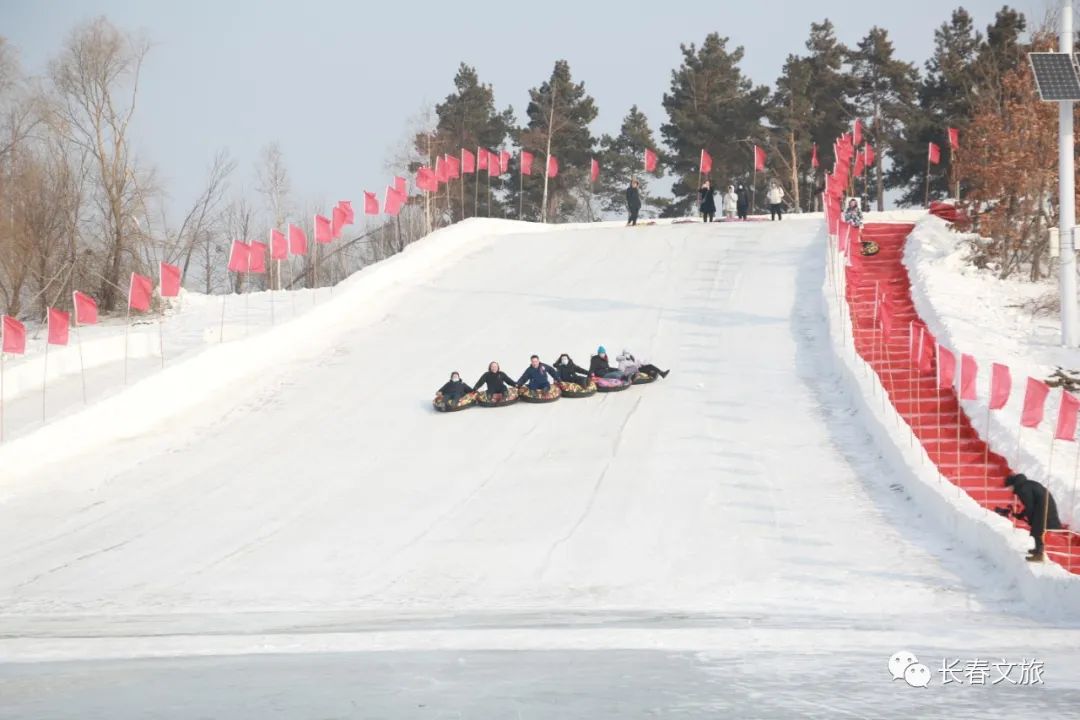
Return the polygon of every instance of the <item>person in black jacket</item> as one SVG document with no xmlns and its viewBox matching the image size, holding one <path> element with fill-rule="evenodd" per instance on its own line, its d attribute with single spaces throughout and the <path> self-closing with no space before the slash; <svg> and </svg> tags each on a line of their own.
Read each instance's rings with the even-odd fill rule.
<svg viewBox="0 0 1080 720">
<path fill-rule="evenodd" d="M 506 395 L 508 391 L 508 387 L 514 385 L 513 380 L 501 370 L 498 363 L 493 361 L 489 365 L 488 371 L 481 377 L 473 387 L 473 392 L 478 391 L 481 386 L 486 384 L 487 388 L 487 392 L 489 396 L 500 395 Z"/>
<path fill-rule="evenodd" d="M 530 390 L 537 391 L 544 391 L 550 388 L 551 384 L 548 381 L 548 375 L 556 382 L 560 382 L 559 374 L 554 368 L 549 365 L 542 363 L 537 355 L 532 355 L 530 359 L 530 365 L 526 369 L 517 383 L 518 386 L 526 385 L 526 380 Z"/>
<path fill-rule="evenodd" d="M 1046 487 L 1022 474 L 1012 474 L 1005 479 L 1005 485 L 1012 488 L 1023 509 L 1013 515 L 1029 524 L 1031 536 L 1035 539 L 1035 548 L 1029 552 L 1028 560 L 1038 562 L 1044 560 L 1044 531 L 1061 529 L 1061 523 L 1058 514 L 1055 500 Z"/>
<path fill-rule="evenodd" d="M 704 222 L 712 222 L 716 211 L 715 199 L 714 198 L 716 191 L 712 188 L 710 180 L 706 179 L 699 190 L 699 202 L 700 210 Z"/>
<path fill-rule="evenodd" d="M 459 373 L 455 371 L 451 375 L 450 380 L 442 386 L 438 392 L 448 401 L 456 401 L 475 391 L 461 380 Z"/>
<path fill-rule="evenodd" d="M 597 354 L 591 357 L 590 362 L 589 374 L 598 377 L 616 379 L 622 379 L 622 373 L 616 368 L 610 366 L 607 353 L 603 345 L 597 349 Z"/>
<path fill-rule="evenodd" d="M 641 202 L 638 179 L 634 178 L 626 191 L 626 199 L 629 216 L 627 226 L 636 226 L 636 224 L 641 206 Z"/>
<path fill-rule="evenodd" d="M 746 220 L 748 216 L 750 201 L 750 195 L 748 190 L 745 185 L 739 183 L 736 189 L 737 203 L 737 215 L 740 220 Z"/>
<path fill-rule="evenodd" d="M 585 369 L 580 367 L 575 364 L 568 354 L 563 353 L 559 358 L 554 365 L 562 382 L 578 384 L 583 387 L 589 386 L 589 373 Z"/>
</svg>

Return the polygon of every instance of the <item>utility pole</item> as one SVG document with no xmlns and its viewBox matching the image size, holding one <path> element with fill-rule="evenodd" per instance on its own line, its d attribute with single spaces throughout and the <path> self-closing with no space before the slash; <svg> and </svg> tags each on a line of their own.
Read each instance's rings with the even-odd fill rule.
<svg viewBox="0 0 1080 720">
<path fill-rule="evenodd" d="M 1078 346 L 1078 310 L 1075 245 L 1073 232 L 1075 224 L 1075 183 L 1073 117 L 1074 101 L 1060 101 L 1059 106 L 1059 223 L 1060 245 L 1059 280 L 1062 335 L 1062 345 L 1070 348 Z M 1073 52 L 1073 10 L 1071 0 L 1063 0 L 1061 8 L 1059 51 L 1071 57 Z"/>
<path fill-rule="evenodd" d="M 548 135 L 547 140 L 544 171 L 544 178 L 543 193 L 541 213 L 541 221 L 547 223 L 548 189 L 550 165 L 551 145 L 557 88 L 555 75 L 553 72 L 551 84 L 551 106 L 549 116 Z"/>
</svg>

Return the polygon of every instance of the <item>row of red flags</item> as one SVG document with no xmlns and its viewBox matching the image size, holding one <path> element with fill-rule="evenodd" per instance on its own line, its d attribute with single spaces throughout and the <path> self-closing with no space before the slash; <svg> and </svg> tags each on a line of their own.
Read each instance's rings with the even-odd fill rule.
<svg viewBox="0 0 1080 720">
<path fill-rule="evenodd" d="M 11 354 L 24 354 L 26 345 L 26 329 L 23 323 L 8 315 L 3 315 L 0 333 L 0 352 Z M 150 310 L 154 288 L 153 279 L 133 272 L 129 281 L 128 308 L 144 312 Z M 71 313 L 52 307 L 47 307 L 47 342 L 51 345 L 67 345 L 72 318 Z M 76 290 L 73 294 L 74 321 L 77 326 L 97 324 L 98 320 L 98 308 L 94 297 Z M 161 261 L 159 265 L 159 293 L 162 298 L 178 297 L 181 286 L 181 273 L 179 267 Z"/>
</svg>

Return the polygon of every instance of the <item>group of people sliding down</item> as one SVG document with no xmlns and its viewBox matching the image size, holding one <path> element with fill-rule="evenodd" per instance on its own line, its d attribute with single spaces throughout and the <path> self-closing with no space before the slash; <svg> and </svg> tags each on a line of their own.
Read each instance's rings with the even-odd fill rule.
<svg viewBox="0 0 1080 720">
<path fill-rule="evenodd" d="M 444 412 L 459 410 L 476 405 L 495 407 L 511 404 L 520 400 L 528 402 L 551 402 L 562 397 L 579 398 L 591 396 L 597 392 L 610 392 L 623 390 L 634 384 L 652 383 L 659 377 L 667 377 L 669 371 L 638 360 L 626 349 L 616 358 L 617 366 L 611 367 L 605 347 L 600 346 L 590 362 L 588 371 L 578 365 L 564 352 L 553 365 L 542 363 L 537 355 L 531 356 L 530 363 L 516 383 L 502 370 L 497 362 L 491 362 L 487 370 L 472 387 L 462 381 L 459 372 L 453 372 L 449 381 L 440 388 L 433 402 L 435 409 Z"/>
</svg>

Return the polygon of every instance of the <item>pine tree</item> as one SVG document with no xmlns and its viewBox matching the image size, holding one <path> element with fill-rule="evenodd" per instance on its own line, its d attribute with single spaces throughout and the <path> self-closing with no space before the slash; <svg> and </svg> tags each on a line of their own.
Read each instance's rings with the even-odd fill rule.
<svg viewBox="0 0 1080 720">
<path fill-rule="evenodd" d="M 685 215 L 696 202 L 702 149 L 708 151 L 713 160 L 712 178 L 720 185 L 735 179 L 749 179 L 753 166 L 752 144 L 764 142 L 765 132 L 761 125 L 769 92 L 768 87 L 755 87 L 739 68 L 744 52 L 742 46 L 728 52 L 728 39 L 711 32 L 699 50 L 694 44 L 681 46 L 684 61 L 672 74 L 670 91 L 664 95 L 663 104 L 668 115 L 668 122 L 661 126 L 661 133 L 670 151 L 669 165 L 675 180 L 671 190 L 676 199 L 668 207 L 665 216 Z"/>
<path fill-rule="evenodd" d="M 904 119 L 909 117 L 915 101 L 915 92 L 918 81 L 918 72 L 912 64 L 895 59 L 893 46 L 885 29 L 874 26 L 851 55 L 852 72 L 859 84 L 855 97 L 855 105 L 859 116 L 869 120 L 866 137 L 876 150 L 875 166 L 877 206 L 879 211 L 884 211 L 884 178 L 882 174 L 882 158 L 887 152 L 891 154 L 894 146 L 902 136 Z"/>
<path fill-rule="evenodd" d="M 947 162 L 947 174 L 934 167 L 930 175 L 930 197 L 935 199 L 948 196 L 954 192 L 956 180 L 956 163 L 952 152 L 948 150 L 947 128 L 954 127 L 964 134 L 972 116 L 972 104 L 978 94 L 978 59 L 983 42 L 968 11 L 961 8 L 953 11 L 951 18 L 935 31 L 935 51 L 925 65 L 925 73 L 918 89 L 918 104 L 906 118 L 903 136 L 897 140 L 891 152 L 892 166 L 885 176 L 885 187 L 902 189 L 900 205 L 919 205 L 925 201 L 928 145 L 932 141 L 942 148 L 943 163 Z"/>
<path fill-rule="evenodd" d="M 509 183 L 507 197 L 509 204 L 524 207 L 524 217 L 556 222 L 582 216 L 582 201 L 589 192 L 589 172 L 596 141 L 588 129 L 598 112 L 592 97 L 586 93 L 584 83 L 573 83 L 569 65 L 564 59 L 555 63 L 551 77 L 536 88 L 530 89 L 530 102 L 527 108 L 527 125 L 515 132 L 519 148 L 533 153 L 535 159 L 532 175 L 523 179 L 520 198 L 516 164 L 512 172 L 515 181 Z M 551 155 L 557 159 L 559 166 L 558 177 L 547 179 L 547 208 L 542 208 L 549 142 Z"/>
<path fill-rule="evenodd" d="M 492 86 L 480 83 L 475 69 L 462 62 L 454 79 L 455 91 L 435 107 L 436 125 L 433 133 L 418 135 L 415 142 L 418 153 L 428 158 L 429 166 L 434 167 L 435 159 L 445 153 L 459 157 L 462 148 L 475 153 L 480 146 L 496 151 L 503 147 L 515 122 L 512 109 L 508 108 L 500 112 L 496 110 Z M 474 215 L 478 207 L 478 214 L 487 215 L 486 195 L 487 185 L 487 174 L 483 171 L 470 175 L 463 175 L 462 181 L 451 182 L 449 196 L 452 219 L 460 219 Z M 493 190 L 501 190 L 503 178 L 495 178 L 492 183 Z M 435 203 L 440 207 L 445 207 L 444 187 Z M 492 210 L 493 215 L 505 214 L 497 207 L 497 195 L 493 195 L 496 205 Z"/>
<path fill-rule="evenodd" d="M 643 207 L 661 213 L 668 204 L 668 199 L 649 196 L 648 187 L 648 176 L 644 171 L 644 153 L 647 148 L 660 155 L 646 116 L 634 104 L 623 120 L 619 135 L 615 137 L 605 134 L 600 141 L 600 158 L 601 172 L 596 190 L 600 196 L 601 206 L 603 210 L 624 212 L 626 205 L 625 190 L 635 176 L 639 181 Z M 656 172 L 650 175 L 657 178 L 663 174 L 659 164 Z"/>
<path fill-rule="evenodd" d="M 850 127 L 856 113 L 852 100 L 858 89 L 858 82 L 850 72 L 846 72 L 844 66 L 851 53 L 849 49 L 837 40 L 833 23 L 826 19 L 819 23 L 812 23 L 806 46 L 809 52 L 806 61 L 810 69 L 809 89 L 811 110 L 809 126 L 810 142 L 817 145 L 821 168 L 831 167 L 835 159 L 833 152 L 833 141 Z M 822 177 L 820 170 L 815 176 L 816 181 Z"/>
<path fill-rule="evenodd" d="M 812 67 L 805 58 L 789 55 L 783 69 L 783 74 L 778 80 L 768 111 L 768 117 L 774 129 L 770 143 L 770 163 L 780 178 L 788 196 L 797 207 L 802 207 L 801 199 L 806 167 L 810 165 L 811 141 L 810 127 L 813 120 L 812 105 Z"/>
</svg>

